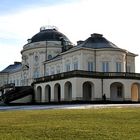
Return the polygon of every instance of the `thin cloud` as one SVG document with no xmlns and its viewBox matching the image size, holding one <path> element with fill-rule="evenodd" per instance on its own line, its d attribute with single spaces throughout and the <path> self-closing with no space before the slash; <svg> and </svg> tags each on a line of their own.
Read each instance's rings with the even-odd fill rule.
<svg viewBox="0 0 140 140">
<path fill-rule="evenodd" d="M 0 9 L 0 15 L 10 14 L 14 14 L 14 13 L 22 11 L 26 9 L 41 7 L 49 7 L 49 6 L 61 4 L 66 3 L 70 3 L 74 1 L 78 1 L 76 0 L 3 0 L 2 2 L 1 0 Z"/>
<path fill-rule="evenodd" d="M 34 8 L 30 8 L 33 4 L 26 4 L 25 9 L 22 7 L 19 12 L 15 12 L 14 14 L 9 13 L 5 15 L 0 15 L 0 37 L 8 40 L 9 41 L 8 45 L 9 47 L 12 38 L 14 40 L 12 43 L 16 42 L 13 47 L 22 49 L 22 46 L 27 43 L 26 40 L 31 37 L 38 32 L 39 32 L 39 28 L 43 25 L 49 24 L 54 25 L 58 27 L 60 32 L 64 33 L 75 45 L 77 40 L 84 40 L 88 37 L 93 33 L 101 33 L 108 39 L 120 47 L 128 50 L 133 52 L 138 51 L 136 53 L 140 54 L 140 50 L 138 47 L 139 41 L 140 24 L 139 15 L 140 11 L 139 6 L 139 0 L 118 0 L 114 1 L 110 0 L 78 0 L 60 0 L 61 4 L 53 0 L 54 4 L 47 5 L 47 0 L 42 0 L 38 2 L 46 3 L 46 5 L 40 5 L 35 2 Z M 16 49 L 15 48 L 15 52 L 19 57 L 14 60 L 20 59 L 20 50 Z M 2 46 L 2 40 L 0 40 L 1 44 L 0 45 L 1 52 L 5 53 Z M 6 59 L 6 55 L 2 56 L 0 54 L 0 60 Z M 4 45 L 6 45 L 6 41 L 4 41 Z M 15 58 L 15 54 L 11 57 Z M 11 59 L 11 63 L 13 63 L 13 59 Z M 15 41 L 17 38 L 17 42 Z"/>
</svg>

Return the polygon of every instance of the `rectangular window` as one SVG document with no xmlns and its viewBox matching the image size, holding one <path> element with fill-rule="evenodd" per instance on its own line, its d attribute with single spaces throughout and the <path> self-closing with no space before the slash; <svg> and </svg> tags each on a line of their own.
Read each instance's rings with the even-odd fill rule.
<svg viewBox="0 0 140 140">
<path fill-rule="evenodd" d="M 45 76 L 49 76 L 50 73 L 49 68 L 46 68 Z"/>
<path fill-rule="evenodd" d="M 74 70 L 78 70 L 78 62 L 74 62 L 73 67 Z"/>
<path fill-rule="evenodd" d="M 70 71 L 70 64 L 66 64 L 66 72 Z"/>
<path fill-rule="evenodd" d="M 54 75 L 56 73 L 53 71 L 51 71 L 51 75 Z"/>
<path fill-rule="evenodd" d="M 126 72 L 131 72 L 131 67 L 129 66 L 127 66 L 127 68 Z"/>
<path fill-rule="evenodd" d="M 60 69 L 57 69 L 56 71 L 56 75 L 57 74 L 61 72 Z"/>
<path fill-rule="evenodd" d="M 38 71 L 34 71 L 34 78 L 38 78 L 39 76 L 39 72 Z"/>
<path fill-rule="evenodd" d="M 93 71 L 93 62 L 88 62 L 88 71 Z"/>
<path fill-rule="evenodd" d="M 46 76 L 50 75 L 49 74 L 48 70 L 45 75 Z"/>
<path fill-rule="evenodd" d="M 102 71 L 105 72 L 109 72 L 109 62 L 102 62 Z"/>
<path fill-rule="evenodd" d="M 116 62 L 116 72 L 121 72 L 121 62 Z"/>
</svg>

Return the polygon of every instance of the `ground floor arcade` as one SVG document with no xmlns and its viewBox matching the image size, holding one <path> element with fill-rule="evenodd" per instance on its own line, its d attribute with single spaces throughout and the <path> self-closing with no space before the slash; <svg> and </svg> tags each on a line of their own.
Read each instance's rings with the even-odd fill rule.
<svg viewBox="0 0 140 140">
<path fill-rule="evenodd" d="M 37 83 L 34 85 L 35 93 L 35 101 L 39 103 L 48 102 L 52 102 L 71 101 L 98 101 L 103 100 L 103 95 L 105 95 L 106 99 L 106 100 L 113 101 L 133 101 L 135 102 L 140 101 L 140 82 L 139 80 L 127 79 L 109 79 L 89 78 L 79 78 L 73 77 L 75 78 L 70 78 L 59 80 L 52 81 L 48 82 Z"/>
</svg>

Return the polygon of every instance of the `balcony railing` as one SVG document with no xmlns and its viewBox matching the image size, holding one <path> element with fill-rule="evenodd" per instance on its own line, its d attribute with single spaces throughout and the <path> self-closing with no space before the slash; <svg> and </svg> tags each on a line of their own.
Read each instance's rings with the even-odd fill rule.
<svg viewBox="0 0 140 140">
<path fill-rule="evenodd" d="M 108 79 L 116 78 L 127 79 L 139 79 L 140 81 L 140 73 L 133 73 L 117 72 L 92 72 L 79 70 L 75 70 L 73 71 L 65 72 L 53 75 L 42 77 L 34 79 L 34 80 L 33 84 L 37 83 L 46 82 L 57 80 L 65 79 L 74 77 L 78 77 L 93 78 Z"/>
<path fill-rule="evenodd" d="M 0 86 L 0 91 L 4 90 L 2 89 L 10 88 L 14 88 L 15 86 L 15 84 L 13 83 L 9 83 L 11 84 L 6 84 L 1 87 Z"/>
</svg>

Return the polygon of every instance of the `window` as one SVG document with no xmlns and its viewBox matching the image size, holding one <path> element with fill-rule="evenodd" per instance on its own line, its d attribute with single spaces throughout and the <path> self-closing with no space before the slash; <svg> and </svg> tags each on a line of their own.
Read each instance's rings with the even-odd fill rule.
<svg viewBox="0 0 140 140">
<path fill-rule="evenodd" d="M 105 72 L 109 72 L 109 62 L 102 62 L 102 71 Z"/>
<path fill-rule="evenodd" d="M 78 62 L 74 62 L 73 67 L 74 70 L 78 70 Z"/>
<path fill-rule="evenodd" d="M 116 62 L 116 72 L 121 72 L 121 62 Z"/>
<path fill-rule="evenodd" d="M 49 72 L 47 71 L 45 74 L 45 76 L 49 76 Z"/>
<path fill-rule="evenodd" d="M 122 88 L 123 87 L 119 86 L 117 88 L 117 96 L 120 98 L 122 98 Z"/>
<path fill-rule="evenodd" d="M 57 67 L 56 72 L 57 74 L 61 72 L 59 67 L 58 69 Z"/>
<path fill-rule="evenodd" d="M 56 74 L 60 73 L 61 71 L 61 65 L 57 64 L 59 65 L 56 65 Z"/>
<path fill-rule="evenodd" d="M 45 76 L 48 76 L 49 74 L 49 68 L 47 68 L 45 74 Z"/>
<path fill-rule="evenodd" d="M 51 72 L 51 75 L 54 75 L 55 73 L 53 69 Z"/>
<path fill-rule="evenodd" d="M 55 70 L 54 67 L 51 67 L 50 71 L 51 69 L 51 75 L 54 75 L 55 74 Z"/>
<path fill-rule="evenodd" d="M 126 72 L 131 72 L 131 67 L 129 66 L 127 66 L 127 68 Z"/>
<path fill-rule="evenodd" d="M 34 71 L 34 76 L 32 77 L 37 78 L 39 77 L 39 72 L 38 71 Z"/>
<path fill-rule="evenodd" d="M 39 58 L 36 54 L 35 59 L 36 63 L 39 59 Z"/>
<path fill-rule="evenodd" d="M 66 72 L 69 71 L 70 71 L 70 64 L 66 64 Z"/>
<path fill-rule="evenodd" d="M 48 55 L 48 60 L 51 59 L 52 59 L 52 55 Z"/>
<path fill-rule="evenodd" d="M 93 71 L 93 62 L 88 62 L 88 71 Z"/>
</svg>

